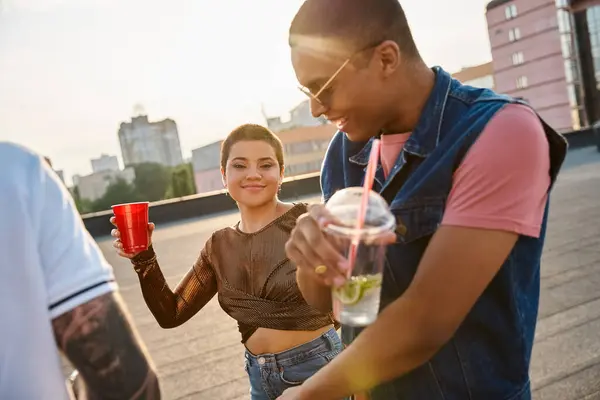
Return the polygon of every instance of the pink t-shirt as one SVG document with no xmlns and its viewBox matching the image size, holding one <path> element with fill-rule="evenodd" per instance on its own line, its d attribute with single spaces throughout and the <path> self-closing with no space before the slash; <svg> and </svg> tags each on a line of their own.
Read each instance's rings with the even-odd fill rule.
<svg viewBox="0 0 600 400">
<path fill-rule="evenodd" d="M 550 180 L 550 168 L 549 147 L 543 127 L 537 116 L 530 108 L 520 105 L 511 104 L 506 106 L 493 117 L 468 152 L 453 176 L 453 185 L 448 198 L 441 225 L 448 225 L 508 231 L 528 236 L 539 237 Z M 381 161 L 386 177 L 396 160 L 410 134 L 382 135 Z"/>
</svg>

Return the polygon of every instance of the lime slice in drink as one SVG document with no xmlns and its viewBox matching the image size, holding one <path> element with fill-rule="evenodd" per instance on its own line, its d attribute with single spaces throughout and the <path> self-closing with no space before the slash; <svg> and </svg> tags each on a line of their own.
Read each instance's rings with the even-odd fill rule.
<svg viewBox="0 0 600 400">
<path fill-rule="evenodd" d="M 363 296 L 363 292 L 362 287 L 359 282 L 351 278 L 342 286 L 333 290 L 335 296 L 342 304 L 347 305 L 353 305 L 359 302 Z"/>
<path fill-rule="evenodd" d="M 353 276 L 342 286 L 333 290 L 333 293 L 340 302 L 345 305 L 355 305 L 362 299 L 365 293 L 371 289 L 381 286 L 382 279 L 381 274 L 372 275 Z"/>
<path fill-rule="evenodd" d="M 366 275 L 358 277 L 360 280 L 362 285 L 365 292 L 371 289 L 376 288 L 381 286 L 382 282 L 382 274 L 375 274 L 373 275 Z"/>
</svg>

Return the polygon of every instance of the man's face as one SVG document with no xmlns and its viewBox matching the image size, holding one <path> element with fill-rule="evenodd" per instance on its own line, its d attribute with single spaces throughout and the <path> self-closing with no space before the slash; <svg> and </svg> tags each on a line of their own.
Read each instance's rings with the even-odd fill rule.
<svg viewBox="0 0 600 400">
<path fill-rule="evenodd" d="M 386 122 L 386 94 L 384 89 L 385 77 L 372 50 L 360 53 L 328 55 L 321 51 L 313 51 L 300 47 L 293 47 L 292 52 L 292 63 L 298 80 L 304 91 L 308 91 L 311 99 L 311 110 L 314 117 L 323 115 L 333 123 L 353 141 L 365 141 L 376 135 Z"/>
</svg>

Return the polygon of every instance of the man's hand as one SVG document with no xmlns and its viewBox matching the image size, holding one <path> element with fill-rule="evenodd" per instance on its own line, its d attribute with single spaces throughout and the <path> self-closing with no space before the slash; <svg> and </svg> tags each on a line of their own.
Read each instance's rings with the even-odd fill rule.
<svg viewBox="0 0 600 400">
<path fill-rule="evenodd" d="M 433 237 L 420 263 L 413 281 L 404 294 L 381 312 L 376 321 L 359 335 L 356 340 L 333 360 L 305 382 L 298 391 L 290 392 L 294 396 L 303 396 L 325 400 L 337 400 L 353 393 L 362 392 L 407 373 L 424 364 L 449 340 L 503 264 L 518 238 L 515 233 L 482 229 L 442 226 Z"/>
<path fill-rule="evenodd" d="M 330 225 L 342 225 L 328 211 L 323 204 L 309 206 L 308 213 L 299 217 L 296 225 L 291 234 L 286 246 L 286 252 L 288 256 L 306 276 L 325 286 L 340 286 L 344 284 L 349 266 L 348 261 L 343 255 L 348 249 L 342 247 L 347 244 L 347 237 L 340 241 L 333 235 L 325 233 L 323 229 Z M 392 231 L 377 238 L 377 242 L 385 245 L 395 243 L 396 237 Z"/>
<path fill-rule="evenodd" d="M 300 217 L 286 244 L 286 252 L 291 261 L 297 265 L 297 279 L 298 285 L 306 301 L 311 305 L 324 312 L 330 312 L 332 308 L 331 299 L 331 286 L 339 287 L 345 283 L 349 267 L 346 258 L 342 255 L 348 251 L 348 238 L 340 238 L 323 231 L 329 225 L 342 225 L 327 210 L 324 205 L 311 205 L 308 212 Z M 384 244 L 392 243 L 397 239 L 393 231 L 376 239 Z"/>
<path fill-rule="evenodd" d="M 345 281 L 345 276 L 348 266 L 346 260 L 335 246 L 323 232 L 323 228 L 336 221 L 326 209 L 324 205 L 310 205 L 307 213 L 299 217 L 296 225 L 291 234 L 286 246 L 286 252 L 291 261 L 293 261 L 304 276 L 324 286 L 341 286 Z"/>
</svg>

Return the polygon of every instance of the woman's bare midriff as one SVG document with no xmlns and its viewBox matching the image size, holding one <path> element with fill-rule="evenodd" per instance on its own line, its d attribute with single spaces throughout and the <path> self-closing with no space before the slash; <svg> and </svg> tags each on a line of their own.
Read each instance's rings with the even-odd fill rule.
<svg viewBox="0 0 600 400">
<path fill-rule="evenodd" d="M 334 326 L 328 325 L 314 331 L 292 331 L 276 330 L 264 328 L 258 328 L 245 343 L 246 348 L 254 355 L 279 353 L 306 343 L 320 336 Z"/>
</svg>

